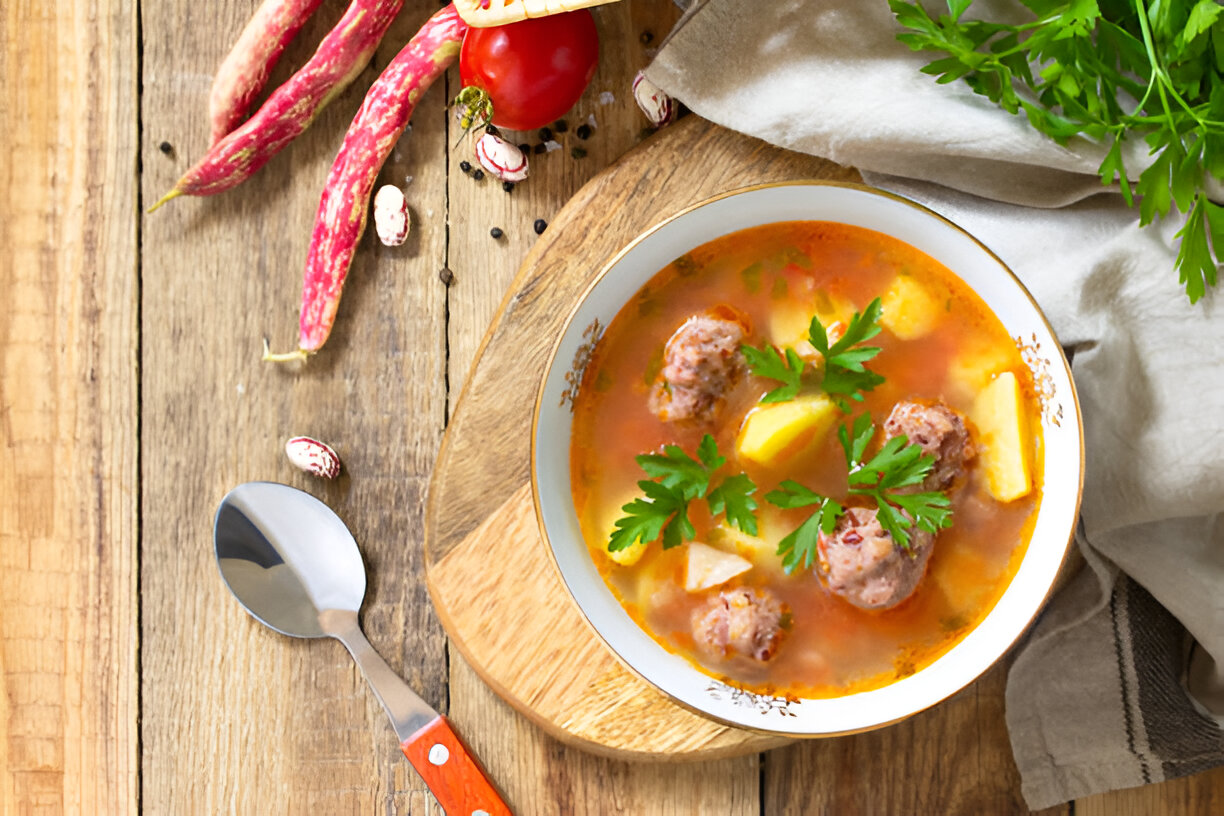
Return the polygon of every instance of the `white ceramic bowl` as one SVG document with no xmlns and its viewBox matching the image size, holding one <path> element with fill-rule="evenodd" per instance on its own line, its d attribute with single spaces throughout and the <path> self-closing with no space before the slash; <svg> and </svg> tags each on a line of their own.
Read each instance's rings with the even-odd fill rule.
<svg viewBox="0 0 1224 816">
<path fill-rule="evenodd" d="M 857 185 L 808 182 L 746 188 L 710 199 L 676 215 L 639 237 L 612 259 L 570 315 L 546 371 L 537 402 L 533 428 L 532 477 L 541 531 L 563 580 L 588 621 L 618 657 L 644 679 L 681 704 L 713 718 L 740 727 L 797 736 L 826 736 L 870 729 L 905 718 L 944 699 L 976 679 L 1009 649 L 1039 612 L 1054 583 L 1076 526 L 1084 467 L 1081 418 L 1069 368 L 1051 328 L 1026 289 L 997 257 L 960 228 L 925 208 L 897 196 Z M 583 540 L 570 489 L 571 402 L 565 395 L 585 364 L 586 350 L 640 287 L 678 256 L 723 235 L 769 222 L 815 220 L 840 222 L 886 233 L 923 251 L 957 274 L 987 303 L 1019 345 L 1041 393 L 1044 432 L 1043 495 L 1030 545 L 1013 580 L 988 616 L 949 651 L 919 672 L 881 688 L 836 698 L 790 700 L 734 689 L 699 671 L 681 656 L 668 652 L 633 622 L 604 582 Z"/>
</svg>

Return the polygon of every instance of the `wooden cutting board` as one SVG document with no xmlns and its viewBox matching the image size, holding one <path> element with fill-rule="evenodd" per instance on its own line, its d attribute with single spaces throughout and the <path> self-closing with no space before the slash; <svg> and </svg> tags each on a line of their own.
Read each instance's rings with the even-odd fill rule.
<svg viewBox="0 0 1224 816">
<path fill-rule="evenodd" d="M 646 140 L 585 185 L 559 213 L 523 263 L 485 337 L 449 423 L 433 476 L 426 515 L 425 542 L 428 585 L 440 618 L 453 643 L 480 676 L 509 704 L 563 742 L 621 758 L 707 759 L 759 751 L 784 743 L 786 739 L 732 728 L 698 716 L 670 701 L 625 667 L 601 641 L 567 593 L 539 535 L 530 492 L 530 427 L 535 398 L 549 355 L 571 309 L 608 259 L 642 232 L 682 208 L 721 192 L 756 183 L 800 179 L 860 180 L 857 172 L 813 157 L 785 151 L 690 115 Z"/>
</svg>

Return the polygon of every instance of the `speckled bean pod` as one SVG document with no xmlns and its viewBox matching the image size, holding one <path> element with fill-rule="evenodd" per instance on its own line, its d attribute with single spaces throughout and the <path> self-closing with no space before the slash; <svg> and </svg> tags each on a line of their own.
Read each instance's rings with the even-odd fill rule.
<svg viewBox="0 0 1224 816">
<path fill-rule="evenodd" d="M 301 312 L 298 356 L 315 352 L 324 345 L 331 331 L 347 273 L 368 218 L 370 196 L 380 170 L 406 126 L 417 102 L 429 87 L 456 59 L 467 26 L 451 4 L 434 15 L 396 56 L 371 87 L 348 132 L 328 176 L 320 201 L 305 269 Z"/>
<path fill-rule="evenodd" d="M 343 17 L 326 37 L 308 63 L 274 92 L 251 118 L 211 148 L 152 209 L 179 195 L 205 196 L 217 194 L 233 188 L 251 176 L 308 127 L 318 113 L 365 68 L 386 31 L 401 9 L 403 0 L 353 0 Z"/>
<path fill-rule="evenodd" d="M 209 109 L 211 128 L 211 144 L 216 144 L 243 121 L 254 99 L 264 86 L 270 73 L 285 49 L 320 4 L 322 0 L 264 0 L 218 68 L 210 94 Z"/>
</svg>

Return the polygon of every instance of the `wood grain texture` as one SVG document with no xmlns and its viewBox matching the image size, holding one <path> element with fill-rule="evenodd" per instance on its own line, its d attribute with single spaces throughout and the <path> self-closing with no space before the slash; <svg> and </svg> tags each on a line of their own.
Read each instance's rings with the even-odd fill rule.
<svg viewBox="0 0 1224 816">
<path fill-rule="evenodd" d="M 703 763 L 629 762 L 601 757 L 565 744 L 553 738 L 497 698 L 462 659 L 451 658 L 452 713 L 471 722 L 461 734 L 506 794 L 508 802 L 518 816 L 678 816 L 682 814 L 709 816 L 755 816 L 760 813 L 760 755 L 750 755 Z"/>
<path fill-rule="evenodd" d="M 1075 800 L 1074 816 L 1150 816 L 1155 813 L 1164 816 L 1213 816 L 1224 813 L 1224 766 L 1203 773 L 1147 786 L 1102 794 Z"/>
<path fill-rule="evenodd" d="M 0 8 L 0 291 L 4 292 L 0 318 L 0 814 L 132 812 L 138 801 L 138 717 L 136 561 L 137 428 L 136 37 L 135 5 L 121 2 L 62 4 L 6 1 Z"/>
<path fill-rule="evenodd" d="M 404 186 L 413 214 L 413 234 L 403 247 L 384 248 L 369 230 L 356 257 L 330 343 L 300 371 L 260 362 L 261 337 L 288 348 L 296 335 L 302 272 L 323 179 L 370 82 L 437 6 L 422 0 L 408 4 L 366 71 L 286 150 L 238 190 L 211 199 L 175 201 L 143 219 L 142 515 L 143 804 L 149 813 L 301 813 L 440 812 L 403 756 L 383 713 L 343 648 L 332 641 L 298 641 L 279 636 L 250 619 L 223 589 L 212 557 L 211 524 L 216 504 L 229 487 L 252 478 L 287 482 L 320 496 L 351 526 L 370 573 L 363 622 L 371 643 L 424 699 L 443 710 L 447 702 L 445 644 L 424 589 L 420 543 L 424 488 L 445 420 L 445 289 L 435 276 L 445 252 L 445 208 L 445 88 L 427 94 L 382 176 Z M 208 145 L 207 98 L 212 72 L 258 3 L 145 4 L 143 190 L 145 202 L 155 200 Z M 286 437 L 312 435 L 335 446 L 346 468 L 335 483 L 320 482 L 291 467 L 281 451 Z M 347 4 L 327 1 L 283 57 L 268 87 L 302 64 Z"/>
<path fill-rule="evenodd" d="M 1029 812 L 1019 793 L 1019 778 L 1008 741 L 1004 719 L 1005 664 L 999 664 L 976 682 L 939 705 L 888 728 L 853 736 L 803 742 L 766 754 L 764 769 L 766 815 L 929 813 L 1002 816 Z M 1068 805 L 1040 812 L 1048 816 L 1072 813 Z"/>
</svg>

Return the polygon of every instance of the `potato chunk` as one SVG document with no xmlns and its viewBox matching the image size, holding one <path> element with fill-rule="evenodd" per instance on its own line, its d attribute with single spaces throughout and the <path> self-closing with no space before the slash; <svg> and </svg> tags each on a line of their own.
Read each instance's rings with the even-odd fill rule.
<svg viewBox="0 0 1224 816">
<path fill-rule="evenodd" d="M 602 550 L 607 557 L 616 563 L 623 566 L 631 566 L 637 563 L 642 557 L 649 543 L 636 541 L 626 548 L 615 552 L 607 551 L 607 545 L 615 528 L 615 521 L 624 515 L 622 507 L 640 496 L 639 492 L 630 492 L 620 497 L 619 501 L 609 504 L 602 508 L 597 527 L 602 537 Z"/>
<path fill-rule="evenodd" d="M 636 541 L 629 546 L 623 549 L 616 551 L 607 551 L 605 546 L 605 551 L 608 557 L 613 561 L 623 566 L 632 566 L 640 560 L 644 553 L 648 545 L 640 541 Z"/>
<path fill-rule="evenodd" d="M 1017 358 L 1012 347 L 994 344 L 968 346 L 962 349 L 949 361 L 948 378 L 952 385 L 967 396 L 975 395 L 983 389 L 1000 373 L 1016 364 Z"/>
<path fill-rule="evenodd" d="M 758 406 L 747 415 L 736 442 L 737 455 L 741 458 L 765 465 L 791 454 L 828 431 L 837 417 L 837 406 L 824 394 L 802 395 L 791 401 Z"/>
<path fill-rule="evenodd" d="M 771 309 L 768 321 L 768 337 L 770 342 L 779 347 L 794 346 L 801 341 L 806 341 L 811 319 L 814 313 L 814 309 L 793 301 L 784 301 Z"/>
<path fill-rule="evenodd" d="M 788 301 L 775 305 L 770 314 L 768 326 L 768 337 L 771 343 L 780 348 L 793 347 L 801 358 L 818 367 L 823 366 L 823 358 L 808 340 L 812 317 L 817 317 L 828 332 L 829 342 L 833 343 L 844 333 L 845 325 L 854 310 L 853 304 L 845 300 L 832 298 L 824 292 L 819 291 L 816 304 L 806 305 L 798 302 Z"/>
<path fill-rule="evenodd" d="M 737 555 L 713 548 L 700 542 L 692 541 L 687 544 L 687 567 L 685 589 L 689 592 L 698 592 L 724 583 L 732 578 L 745 572 L 752 568 L 751 562 Z"/>
<path fill-rule="evenodd" d="M 1033 489 L 1030 459 L 1031 435 L 1020 388 L 1014 373 L 1008 371 L 1000 374 L 979 393 L 975 401 L 972 416 L 980 435 L 981 458 L 989 492 L 1000 502 L 1011 502 L 1026 495 Z"/>
<path fill-rule="evenodd" d="M 776 547 L 768 542 L 764 534 L 764 530 L 759 531 L 762 535 L 751 535 L 727 523 L 720 523 L 711 528 L 707 536 L 708 543 L 717 548 L 732 551 L 751 560 L 755 559 L 759 560 L 760 556 L 771 557 L 775 552 Z M 778 540 L 789 533 L 788 529 L 777 536 Z M 758 524 L 764 524 L 763 518 Z"/>
<path fill-rule="evenodd" d="M 882 312 L 879 323 L 899 338 L 905 340 L 917 339 L 934 329 L 944 307 L 929 289 L 909 275 L 902 274 L 897 276 L 881 299 Z"/>
</svg>

